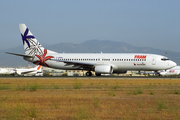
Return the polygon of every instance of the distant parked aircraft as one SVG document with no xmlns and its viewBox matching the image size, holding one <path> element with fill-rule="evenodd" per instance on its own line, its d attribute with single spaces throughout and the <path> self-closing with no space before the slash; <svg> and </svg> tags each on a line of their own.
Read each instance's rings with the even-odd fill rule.
<svg viewBox="0 0 180 120">
<path fill-rule="evenodd" d="M 26 69 L 12 68 L 0 68 L 0 74 L 4 74 L 19 75 L 26 75 L 24 74 L 28 75 L 43 76 L 42 67 L 41 65 L 36 66 L 38 67 Z"/>
<path fill-rule="evenodd" d="M 15 68 L 0 68 L 0 74 L 15 74 Z"/>
<path fill-rule="evenodd" d="M 172 68 L 167 70 L 163 70 L 158 72 L 161 76 L 166 76 L 179 75 L 180 73 L 180 66 L 176 66 Z"/>
<path fill-rule="evenodd" d="M 68 70 L 86 70 L 86 76 L 90 76 L 92 75 L 91 71 L 95 72 L 96 76 L 100 76 L 102 74 L 122 73 L 126 73 L 129 70 L 135 70 L 139 71 L 142 70 L 147 71 L 151 71 L 166 70 L 176 66 L 176 63 L 168 59 L 167 57 L 155 54 L 137 53 L 118 53 L 120 54 L 112 53 L 98 53 L 100 54 L 94 53 L 69 53 L 67 54 L 63 53 L 59 53 L 52 51 L 48 50 L 41 46 L 41 45 L 26 26 L 25 24 L 21 24 L 19 25 L 22 38 L 25 52 L 25 55 L 21 54 L 11 53 L 7 53 L 23 57 L 26 60 L 38 65 L 40 65 L 52 68 Z"/>
</svg>

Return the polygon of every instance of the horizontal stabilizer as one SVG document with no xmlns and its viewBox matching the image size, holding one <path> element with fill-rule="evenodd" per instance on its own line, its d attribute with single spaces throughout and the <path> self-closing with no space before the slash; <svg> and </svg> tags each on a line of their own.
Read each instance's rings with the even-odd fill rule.
<svg viewBox="0 0 180 120">
<path fill-rule="evenodd" d="M 7 52 L 5 53 L 10 54 L 23 57 L 33 58 L 33 56 L 30 56 L 22 54 L 12 53 Z"/>
</svg>

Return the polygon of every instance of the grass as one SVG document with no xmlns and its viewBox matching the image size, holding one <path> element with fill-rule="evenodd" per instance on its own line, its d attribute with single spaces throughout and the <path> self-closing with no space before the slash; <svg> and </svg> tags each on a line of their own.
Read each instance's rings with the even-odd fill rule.
<svg viewBox="0 0 180 120">
<path fill-rule="evenodd" d="M 86 120 L 90 118 L 90 115 L 87 109 L 88 108 L 83 107 L 79 107 L 76 111 L 76 119 L 79 120 Z"/>
<path fill-rule="evenodd" d="M 115 91 L 113 90 L 111 91 L 109 91 L 108 95 L 111 96 L 116 96 Z"/>
<path fill-rule="evenodd" d="M 55 85 L 54 83 L 53 88 L 56 89 L 60 89 L 60 86 L 59 85 Z"/>
<path fill-rule="evenodd" d="M 139 87 L 135 89 L 133 93 L 134 95 L 143 94 L 143 92 L 142 88 L 139 88 Z"/>
<path fill-rule="evenodd" d="M 17 91 L 24 91 L 28 88 L 25 86 L 16 85 L 18 86 L 14 89 Z"/>
<path fill-rule="evenodd" d="M 168 109 L 166 108 L 168 108 L 165 101 L 163 100 L 158 100 L 157 104 L 158 108 L 158 110 Z"/>
<path fill-rule="evenodd" d="M 99 97 L 95 97 L 95 95 L 93 99 L 93 104 L 95 108 L 101 107 L 100 106 L 100 102 Z"/>
<path fill-rule="evenodd" d="M 147 119 L 145 120 L 158 119 L 162 120 L 165 119 L 176 119 L 180 118 L 180 113 L 179 115 L 180 107 L 180 97 L 179 93 L 180 89 L 180 80 L 178 79 L 121 79 L 84 79 L 80 78 L 78 79 L 37 79 L 21 79 L 18 78 L 14 79 L 0 79 L 0 119 L 5 120 L 13 120 L 36 119 L 41 119 L 45 120 L 54 119 L 75 120 L 94 119 L 100 120 L 103 119 Z"/>
<path fill-rule="evenodd" d="M 31 85 L 28 85 L 29 90 L 32 92 L 36 91 L 36 90 L 41 88 L 39 84 L 35 83 Z"/>
<path fill-rule="evenodd" d="M 118 82 L 116 82 L 112 87 L 112 89 L 116 89 L 121 88 Z"/>
<path fill-rule="evenodd" d="M 0 85 L 0 90 L 11 90 L 12 88 L 8 85 Z"/>
<path fill-rule="evenodd" d="M 30 107 L 30 108 L 26 110 L 27 112 L 27 116 L 32 118 L 36 118 L 37 116 L 37 111 L 35 105 L 31 106 Z"/>
<path fill-rule="evenodd" d="M 73 88 L 76 89 L 81 89 L 82 88 L 82 84 L 77 82 L 73 83 Z"/>
<path fill-rule="evenodd" d="M 154 95 L 154 92 L 152 91 L 150 91 L 150 95 Z"/>
<path fill-rule="evenodd" d="M 52 100 L 52 105 L 55 109 L 59 109 L 59 106 L 58 101 L 53 98 L 52 98 L 51 102 Z"/>
<path fill-rule="evenodd" d="M 180 94 L 180 90 L 175 89 L 174 91 L 174 95 L 175 94 L 179 95 Z"/>
</svg>

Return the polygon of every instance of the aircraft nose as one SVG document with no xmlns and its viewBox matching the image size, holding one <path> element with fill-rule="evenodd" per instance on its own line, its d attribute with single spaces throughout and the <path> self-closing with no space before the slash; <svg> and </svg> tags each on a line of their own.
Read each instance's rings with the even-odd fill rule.
<svg viewBox="0 0 180 120">
<path fill-rule="evenodd" d="M 175 67 L 177 64 L 173 61 L 171 61 L 170 64 L 170 66 Z"/>
</svg>

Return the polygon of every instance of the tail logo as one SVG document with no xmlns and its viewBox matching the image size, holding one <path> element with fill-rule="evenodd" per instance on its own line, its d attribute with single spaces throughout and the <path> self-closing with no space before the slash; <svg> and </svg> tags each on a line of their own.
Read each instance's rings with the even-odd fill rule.
<svg viewBox="0 0 180 120">
<path fill-rule="evenodd" d="M 47 53 L 47 49 L 44 49 L 44 54 L 42 55 L 42 57 L 40 57 L 39 55 L 36 55 L 36 57 L 38 57 L 39 59 L 38 61 L 33 62 L 34 64 L 38 64 L 43 66 L 49 67 L 49 65 L 44 62 L 50 59 L 50 58 L 55 58 L 53 56 L 46 56 Z M 46 56 L 46 57 L 45 56 Z"/>
<path fill-rule="evenodd" d="M 29 39 L 31 39 L 36 38 L 34 36 L 30 35 L 28 36 L 29 29 L 27 27 L 26 30 L 24 33 L 24 35 L 21 34 L 23 42 L 23 46 L 24 45 L 25 41 L 30 49 L 30 44 L 28 40 Z"/>
<path fill-rule="evenodd" d="M 37 69 L 38 70 L 40 70 L 41 66 L 40 64 Z"/>
<path fill-rule="evenodd" d="M 24 32 L 24 36 L 22 32 L 21 34 L 22 38 L 25 52 L 26 54 L 34 57 L 37 53 L 39 55 L 43 55 L 43 53 L 44 48 L 42 48 L 42 47 L 36 39 L 32 34 L 28 28 L 27 27 L 25 31 Z"/>
</svg>

